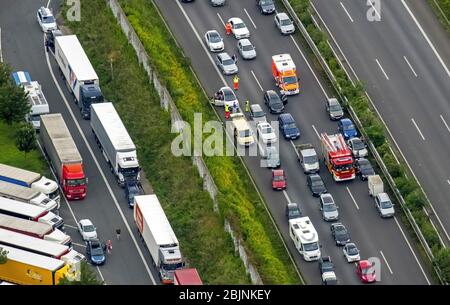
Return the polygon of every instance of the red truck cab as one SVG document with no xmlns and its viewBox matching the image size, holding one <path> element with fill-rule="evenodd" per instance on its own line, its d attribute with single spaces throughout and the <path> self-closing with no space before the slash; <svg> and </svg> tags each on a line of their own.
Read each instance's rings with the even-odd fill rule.
<svg viewBox="0 0 450 305">
<path fill-rule="evenodd" d="M 63 190 L 68 200 L 82 199 L 86 196 L 87 192 L 87 179 L 84 173 L 82 164 L 71 164 L 69 165 L 64 165 L 63 167 L 62 180 Z"/>
</svg>

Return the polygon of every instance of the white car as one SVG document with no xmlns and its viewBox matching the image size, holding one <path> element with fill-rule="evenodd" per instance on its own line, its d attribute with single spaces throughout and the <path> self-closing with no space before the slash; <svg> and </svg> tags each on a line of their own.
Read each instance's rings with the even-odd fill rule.
<svg viewBox="0 0 450 305">
<path fill-rule="evenodd" d="M 231 31 L 236 39 L 248 38 L 250 37 L 250 33 L 247 27 L 243 21 L 242 20 L 242 19 L 235 17 L 228 19 L 228 21 L 232 27 Z"/>
<path fill-rule="evenodd" d="M 261 139 L 264 144 L 273 143 L 277 142 L 277 137 L 274 130 L 270 124 L 266 122 L 262 122 L 257 125 L 257 136 Z"/>
<path fill-rule="evenodd" d="M 395 215 L 395 211 L 394 206 L 389 197 L 387 193 L 380 193 L 376 195 L 375 200 L 375 206 L 377 209 L 379 213 L 382 218 L 387 218 L 392 217 Z"/>
<path fill-rule="evenodd" d="M 48 8 L 44 7 L 40 7 L 37 12 L 37 20 L 43 32 L 50 32 L 53 30 L 57 30 L 57 26 L 56 21 L 52 13 Z"/>
<path fill-rule="evenodd" d="M 223 39 L 220 35 L 216 30 L 211 30 L 206 32 L 204 36 L 205 40 L 205 42 L 207 46 L 211 52 L 219 52 L 224 50 L 224 44 Z"/>
<path fill-rule="evenodd" d="M 256 52 L 255 48 L 250 41 L 251 40 L 244 38 L 246 39 L 240 39 L 237 44 L 237 47 L 239 52 L 242 57 L 242 58 L 247 60 L 256 58 Z"/>
<path fill-rule="evenodd" d="M 354 243 L 347 243 L 343 248 L 343 252 L 346 259 L 348 263 L 359 261 L 360 261 L 360 254 L 358 249 Z"/>
<path fill-rule="evenodd" d="M 83 239 L 83 240 L 87 241 L 90 240 L 97 239 L 97 234 L 96 229 L 92 222 L 88 219 L 83 219 L 79 221 L 78 226 L 78 230 L 80 233 Z"/>
<path fill-rule="evenodd" d="M 233 106 L 236 102 L 239 108 L 239 102 L 233 90 L 229 87 L 221 87 L 218 92 L 215 93 L 214 100 L 214 105 L 217 106 L 223 106 L 227 105 L 229 107 L 233 107 Z"/>
<path fill-rule="evenodd" d="M 368 156 L 368 152 L 367 148 L 365 144 L 360 138 L 355 137 L 348 140 L 349 149 L 350 148 L 352 152 L 352 153 L 355 158 L 361 158 L 366 157 Z"/>
<path fill-rule="evenodd" d="M 282 34 L 285 35 L 293 34 L 295 31 L 295 27 L 293 22 L 286 13 L 279 13 L 275 15 L 274 20 L 275 24 Z"/>
</svg>

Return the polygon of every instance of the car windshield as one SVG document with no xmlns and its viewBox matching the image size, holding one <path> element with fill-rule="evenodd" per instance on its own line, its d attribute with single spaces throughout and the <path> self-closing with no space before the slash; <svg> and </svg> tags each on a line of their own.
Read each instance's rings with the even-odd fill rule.
<svg viewBox="0 0 450 305">
<path fill-rule="evenodd" d="M 351 246 L 347 248 L 347 253 L 350 255 L 355 255 L 359 254 L 359 253 L 358 249 L 354 246 Z"/>
<path fill-rule="evenodd" d="M 297 128 L 295 123 L 289 123 L 285 125 L 285 128 L 288 129 L 296 129 Z"/>
<path fill-rule="evenodd" d="M 292 24 L 292 21 L 289 19 L 282 19 L 280 22 L 282 26 L 287 26 Z"/>
<path fill-rule="evenodd" d="M 31 121 L 35 121 L 36 122 L 40 121 L 40 115 L 36 115 L 36 114 L 34 115 L 30 115 L 29 117 Z"/>
<path fill-rule="evenodd" d="M 304 251 L 314 251 L 319 249 L 319 246 L 317 242 L 313 242 L 311 243 L 307 243 L 303 244 Z"/>
<path fill-rule="evenodd" d="M 273 132 L 272 127 L 270 126 L 265 127 L 261 128 L 261 132 L 264 134 L 269 134 Z"/>
<path fill-rule="evenodd" d="M 227 66 L 234 65 L 234 61 L 230 58 L 226 59 L 224 59 L 222 63 L 223 63 L 224 66 Z"/>
<path fill-rule="evenodd" d="M 353 165 L 351 164 L 344 164 L 342 165 L 334 165 L 334 170 L 339 171 L 347 171 L 352 169 L 353 167 Z"/>
<path fill-rule="evenodd" d="M 323 206 L 323 210 L 326 212 L 333 212 L 337 210 L 336 205 L 334 204 L 327 204 Z"/>
<path fill-rule="evenodd" d="M 308 156 L 304 157 L 304 163 L 308 164 L 312 164 L 318 162 L 318 159 L 316 155 L 312 156 Z"/>
<path fill-rule="evenodd" d="M 275 175 L 274 177 L 274 181 L 284 181 L 284 176 L 282 175 Z"/>
<path fill-rule="evenodd" d="M 381 208 L 384 209 L 388 209 L 392 207 L 392 205 L 391 201 L 382 201 L 381 204 Z"/>
<path fill-rule="evenodd" d="M 301 216 L 300 210 L 298 208 L 294 207 L 295 208 L 290 208 L 289 211 L 290 216 Z"/>
<path fill-rule="evenodd" d="M 335 231 L 336 236 L 344 238 L 347 237 L 348 234 L 346 229 L 343 227 L 337 227 Z"/>
<path fill-rule="evenodd" d="M 234 29 L 241 29 L 246 27 L 244 23 L 235 23 L 234 25 Z"/>
<path fill-rule="evenodd" d="M 347 124 L 349 125 L 344 125 L 343 129 L 348 131 L 349 130 L 354 130 L 355 128 L 353 124 Z"/>
<path fill-rule="evenodd" d="M 363 149 L 365 148 L 364 143 L 360 140 L 353 140 L 353 148 L 359 150 Z"/>
<path fill-rule="evenodd" d="M 312 185 L 316 187 L 322 187 L 323 185 L 323 183 L 321 179 L 319 178 L 312 178 Z"/>
<path fill-rule="evenodd" d="M 333 105 L 329 105 L 331 106 L 329 107 L 331 111 L 335 112 L 342 111 L 342 107 L 338 104 L 331 104 Z"/>
<path fill-rule="evenodd" d="M 93 225 L 88 225 L 83 227 L 84 232 L 91 232 L 95 231 L 95 229 Z"/>
<path fill-rule="evenodd" d="M 288 76 L 290 77 L 285 77 L 283 78 L 283 82 L 286 84 L 296 84 L 297 82 L 297 77 L 295 76 Z"/>
<path fill-rule="evenodd" d="M 47 17 L 43 17 L 43 23 L 55 23 L 55 20 L 53 16 L 45 16 Z"/>
<path fill-rule="evenodd" d="M 67 185 L 70 186 L 81 186 L 86 184 L 86 179 L 72 179 L 68 180 L 65 181 L 67 181 Z"/>
<path fill-rule="evenodd" d="M 370 161 L 365 160 L 361 160 L 360 158 L 358 165 L 359 163 L 359 167 L 362 169 L 367 169 L 372 168 L 370 163 L 368 162 Z"/>
<path fill-rule="evenodd" d="M 252 45 L 243 45 L 242 47 L 243 51 L 252 51 L 254 49 Z"/>
<path fill-rule="evenodd" d="M 93 245 L 92 248 L 91 254 L 94 256 L 103 256 L 104 254 L 103 249 L 99 246 L 101 245 Z"/>
<path fill-rule="evenodd" d="M 220 36 L 216 33 L 210 33 L 209 38 L 210 42 L 215 43 L 221 42 L 221 40 Z"/>
<path fill-rule="evenodd" d="M 324 261 L 326 262 L 323 262 L 321 267 L 323 271 L 333 271 L 333 263 L 328 261 Z"/>
<path fill-rule="evenodd" d="M 162 267 L 164 270 L 175 270 L 179 269 L 183 267 L 182 264 L 183 263 L 176 263 L 174 264 L 163 264 Z"/>
<path fill-rule="evenodd" d="M 234 94 L 231 90 L 225 90 L 223 91 L 224 95 L 224 100 L 227 101 L 231 101 L 236 100 L 236 98 Z"/>
<path fill-rule="evenodd" d="M 361 273 L 364 275 L 374 274 L 375 272 L 375 270 L 371 270 L 371 268 L 370 267 L 366 267 L 361 269 Z"/>
<path fill-rule="evenodd" d="M 250 137 L 252 133 L 251 134 L 251 130 L 247 129 L 240 131 L 239 134 L 240 137 Z"/>
<path fill-rule="evenodd" d="M 265 116 L 265 113 L 262 111 L 257 111 L 253 112 L 253 117 L 254 117 L 256 118 Z"/>
</svg>

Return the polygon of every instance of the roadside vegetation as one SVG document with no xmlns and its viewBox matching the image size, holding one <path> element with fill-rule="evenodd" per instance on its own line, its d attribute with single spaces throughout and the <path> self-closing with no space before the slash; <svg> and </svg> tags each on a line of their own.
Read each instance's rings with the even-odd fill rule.
<svg viewBox="0 0 450 305">
<path fill-rule="evenodd" d="M 383 124 L 370 105 L 364 90 L 363 86 L 360 82 L 354 86 L 347 76 L 335 57 L 327 41 L 327 35 L 322 31 L 316 27 L 311 18 L 310 0 L 289 0 L 289 2 L 307 30 L 309 34 L 336 78 L 334 87 L 340 89 L 337 93 L 341 96 L 341 101 L 346 108 L 351 107 L 359 119 L 363 127 L 363 131 L 372 142 L 386 166 L 390 174 L 393 178 L 396 186 L 404 199 L 407 207 L 411 212 L 434 255 L 436 259 L 433 263 L 437 265 L 441 271 L 441 276 L 448 279 L 450 276 L 450 252 L 442 249 L 438 236 L 423 208 L 428 206 L 428 202 L 420 187 L 409 172 L 407 167 L 403 162 L 399 165 L 391 151 Z M 449 0 L 442 1 L 450 4 Z"/>
<path fill-rule="evenodd" d="M 434 10 L 437 16 L 446 30 L 450 35 L 450 0 L 427 0 L 430 5 Z"/>
</svg>

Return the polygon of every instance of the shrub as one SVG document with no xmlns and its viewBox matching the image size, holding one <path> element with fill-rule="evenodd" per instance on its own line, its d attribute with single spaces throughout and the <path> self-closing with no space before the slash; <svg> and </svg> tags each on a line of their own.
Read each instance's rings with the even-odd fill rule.
<svg viewBox="0 0 450 305">
<path fill-rule="evenodd" d="M 385 140 L 384 130 L 381 124 L 377 122 L 376 124 L 375 122 L 370 126 L 366 126 L 367 135 L 371 140 L 373 144 L 377 147 L 385 143 L 386 139 Z"/>
<path fill-rule="evenodd" d="M 402 176 L 403 174 L 401 166 L 398 164 L 392 154 L 389 151 L 385 154 L 384 154 L 382 158 L 389 172 L 393 178 L 396 178 Z"/>
<path fill-rule="evenodd" d="M 449 283 L 450 283 L 450 248 L 441 248 L 437 253 L 435 257 L 435 261 L 436 265 L 440 268 L 441 274 L 441 276 L 444 282 Z"/>
<path fill-rule="evenodd" d="M 394 179 L 394 180 L 399 190 L 403 197 L 405 197 L 414 190 L 417 186 L 417 184 L 415 182 L 408 178 L 401 176 Z"/>
<path fill-rule="evenodd" d="M 425 205 L 426 204 L 426 200 L 423 194 L 420 190 L 421 189 L 416 188 L 415 190 L 410 193 L 406 196 L 405 201 L 410 209 L 415 210 L 413 209 L 419 210 L 417 209 L 422 209 Z"/>
</svg>

